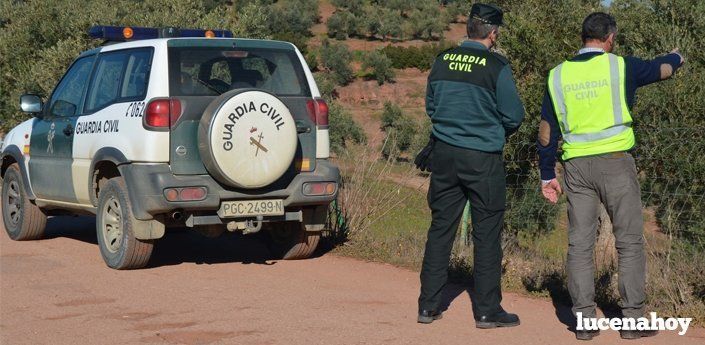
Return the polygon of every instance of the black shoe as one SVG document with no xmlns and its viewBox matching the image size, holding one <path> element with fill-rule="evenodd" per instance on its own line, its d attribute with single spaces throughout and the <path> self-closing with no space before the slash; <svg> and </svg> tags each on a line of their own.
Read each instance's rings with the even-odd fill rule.
<svg viewBox="0 0 705 345">
<path fill-rule="evenodd" d="M 500 327 L 511 327 L 518 326 L 520 323 L 519 317 L 515 314 L 507 313 L 506 311 L 502 311 L 492 315 L 483 315 L 476 319 L 476 328 L 486 329 Z"/>
<path fill-rule="evenodd" d="M 417 323 L 431 324 L 434 320 L 438 320 L 442 318 L 442 313 L 434 310 L 421 310 L 418 315 Z"/>
<path fill-rule="evenodd" d="M 576 333 L 576 339 L 581 340 L 592 340 L 592 339 L 600 334 L 600 330 L 576 330 L 575 335 Z"/>
<path fill-rule="evenodd" d="M 620 330 L 620 335 L 622 339 L 639 339 L 643 337 L 652 337 L 658 334 L 658 330 Z"/>
</svg>

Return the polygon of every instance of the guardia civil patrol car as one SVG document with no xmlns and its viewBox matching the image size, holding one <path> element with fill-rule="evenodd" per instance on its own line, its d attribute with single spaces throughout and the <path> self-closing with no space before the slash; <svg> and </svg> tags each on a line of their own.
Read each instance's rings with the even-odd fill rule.
<svg viewBox="0 0 705 345">
<path fill-rule="evenodd" d="M 14 240 L 31 240 L 43 237 L 47 216 L 65 214 L 95 214 L 99 249 L 108 266 L 117 269 L 141 268 L 148 263 L 155 242 L 173 227 L 190 227 L 208 236 L 218 236 L 226 230 L 253 233 L 266 229 L 273 252 L 285 259 L 305 259 L 315 250 L 326 221 L 327 208 L 338 192 L 339 171 L 329 160 L 328 108 L 300 51 L 290 43 L 266 40 L 236 39 L 229 31 L 97 26 L 89 30 L 90 36 L 107 41 L 101 47 L 84 52 L 73 62 L 46 101 L 31 93 L 21 96 L 20 108 L 34 117 L 9 131 L 1 147 L 2 217 L 7 234 Z"/>
</svg>

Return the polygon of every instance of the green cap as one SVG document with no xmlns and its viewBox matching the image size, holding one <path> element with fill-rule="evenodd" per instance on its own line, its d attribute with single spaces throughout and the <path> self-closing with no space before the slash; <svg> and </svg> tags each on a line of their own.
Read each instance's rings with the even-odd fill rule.
<svg viewBox="0 0 705 345">
<path fill-rule="evenodd" d="M 503 25 L 503 13 L 501 9 L 493 5 L 480 3 L 476 3 L 472 6 L 470 14 L 470 18 L 479 20 L 487 24 L 496 25 Z"/>
</svg>

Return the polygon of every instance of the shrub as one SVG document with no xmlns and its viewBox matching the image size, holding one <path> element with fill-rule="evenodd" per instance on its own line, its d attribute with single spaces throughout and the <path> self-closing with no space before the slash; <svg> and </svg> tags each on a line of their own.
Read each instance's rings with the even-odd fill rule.
<svg viewBox="0 0 705 345">
<path fill-rule="evenodd" d="M 427 118 L 422 120 L 420 125 L 414 136 L 408 151 L 410 154 L 415 155 L 423 149 L 428 143 L 432 130 L 432 126 L 431 121 Z"/>
<path fill-rule="evenodd" d="M 349 37 L 358 34 L 357 26 L 358 18 L 350 12 L 346 10 L 338 10 L 330 17 L 327 23 L 328 32 L 328 36 L 340 40 L 345 40 Z"/>
<path fill-rule="evenodd" d="M 364 70 L 371 69 L 371 77 L 377 81 L 379 85 L 383 85 L 386 82 L 393 82 L 395 75 L 394 71 L 392 68 L 392 61 L 385 55 L 377 51 L 373 51 L 366 54 L 362 66 Z"/>
<path fill-rule="evenodd" d="M 437 55 L 443 51 L 457 45 L 443 41 L 438 44 L 433 43 L 424 45 L 419 47 L 412 46 L 410 47 L 404 47 L 388 45 L 381 50 L 381 52 L 391 59 L 393 67 L 397 69 L 416 68 L 422 71 L 426 71 L 430 69 Z"/>
<path fill-rule="evenodd" d="M 306 53 L 304 57 L 307 64 L 312 72 L 314 72 L 318 71 L 318 55 L 317 51 L 313 50 L 311 50 Z"/>
<path fill-rule="evenodd" d="M 270 32 L 274 33 L 281 32 L 290 32 L 310 36 L 309 28 L 319 21 L 319 9 L 317 0 L 289 0 L 285 1 L 280 1 L 271 6 L 271 15 L 264 21 L 269 24 Z"/>
<path fill-rule="evenodd" d="M 381 9 L 378 16 L 379 23 L 379 27 L 378 32 L 382 39 L 383 40 L 387 40 L 387 38 L 396 38 L 403 39 L 404 33 L 402 29 L 403 25 L 403 19 L 398 12 L 392 10 L 386 9 Z"/>
<path fill-rule="evenodd" d="M 366 142 L 367 138 L 362 128 L 355 122 L 350 113 L 336 102 L 331 102 L 329 109 L 329 121 L 330 141 L 331 149 L 338 154 L 342 154 L 349 143 L 361 144 Z"/>
<path fill-rule="evenodd" d="M 385 143 L 383 149 L 383 155 L 388 158 L 396 158 L 408 151 L 418 131 L 419 127 L 416 121 L 404 113 L 402 109 L 397 105 L 390 102 L 385 102 L 381 118 L 382 125 L 382 129 L 385 133 Z"/>
<path fill-rule="evenodd" d="M 458 18 L 463 17 L 467 18 L 469 14 L 471 7 L 471 3 L 466 1 L 454 1 L 446 5 L 446 13 L 450 22 L 458 22 Z"/>
<path fill-rule="evenodd" d="M 295 45 L 299 49 L 303 56 L 307 57 L 308 51 L 308 43 L 309 37 L 306 36 L 300 33 L 290 32 L 279 32 L 272 35 L 271 39 L 289 42 Z"/>
<path fill-rule="evenodd" d="M 332 0 L 331 2 L 335 7 L 339 8 L 344 9 L 357 16 L 362 14 L 367 1 L 363 0 Z"/>
<path fill-rule="evenodd" d="M 349 63 L 352 57 L 352 56 L 346 45 L 336 43 L 332 43 L 328 40 L 324 40 L 320 50 L 321 65 L 330 75 L 335 82 L 339 85 L 346 85 L 354 79 L 353 73 Z"/>
<path fill-rule="evenodd" d="M 330 104 L 332 103 L 333 99 L 337 97 L 335 89 L 336 84 L 328 74 L 324 73 L 315 73 L 314 78 L 318 87 L 322 97 Z"/>
<path fill-rule="evenodd" d="M 439 2 L 430 0 L 419 1 L 407 0 L 373 1 L 356 0 L 350 1 L 335 0 L 331 1 L 338 9 L 329 20 L 329 37 L 334 37 L 338 39 L 345 39 L 351 36 L 364 36 L 386 40 L 390 38 L 402 39 L 409 38 L 437 39 L 442 37 L 443 31 L 455 16 L 444 7 L 440 7 Z"/>
<path fill-rule="evenodd" d="M 408 34 L 415 38 L 420 38 L 426 40 L 430 40 L 436 38 L 443 38 L 443 32 L 450 21 L 445 14 L 441 12 L 437 4 L 422 3 L 423 5 L 412 11 L 408 18 Z"/>
</svg>

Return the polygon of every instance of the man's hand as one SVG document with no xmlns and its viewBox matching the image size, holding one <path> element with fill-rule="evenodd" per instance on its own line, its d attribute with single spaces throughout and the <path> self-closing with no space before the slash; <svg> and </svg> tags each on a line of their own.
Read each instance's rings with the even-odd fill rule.
<svg viewBox="0 0 705 345">
<path fill-rule="evenodd" d="M 683 65 L 685 61 L 683 56 L 682 55 L 679 50 L 679 48 L 675 48 L 669 53 L 673 54 L 677 54 L 680 58 L 680 63 L 681 67 Z"/>
<path fill-rule="evenodd" d="M 561 193 L 562 195 L 562 190 L 558 182 L 555 178 L 548 181 L 542 181 L 542 193 L 545 199 L 554 204 L 556 204 Z"/>
</svg>

